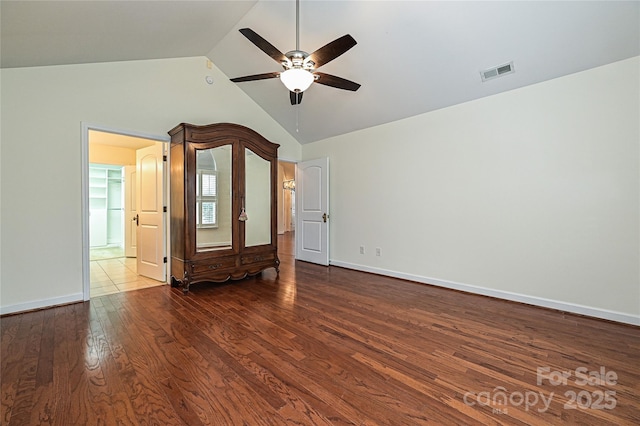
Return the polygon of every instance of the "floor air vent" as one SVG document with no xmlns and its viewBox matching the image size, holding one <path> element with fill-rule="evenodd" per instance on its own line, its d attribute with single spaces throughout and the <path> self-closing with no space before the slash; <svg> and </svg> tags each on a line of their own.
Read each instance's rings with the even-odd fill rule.
<svg viewBox="0 0 640 426">
<path fill-rule="evenodd" d="M 509 62 L 509 63 L 481 71 L 480 73 L 481 75 L 482 81 L 485 81 L 497 78 L 515 72 L 513 65 L 513 62 Z"/>
</svg>

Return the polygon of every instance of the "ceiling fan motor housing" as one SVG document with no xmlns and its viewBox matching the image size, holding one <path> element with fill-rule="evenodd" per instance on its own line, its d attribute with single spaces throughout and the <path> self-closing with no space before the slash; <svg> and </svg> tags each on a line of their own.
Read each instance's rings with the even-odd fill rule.
<svg viewBox="0 0 640 426">
<path fill-rule="evenodd" d="M 314 68 L 315 64 L 312 60 L 308 59 L 309 55 L 308 53 L 300 50 L 294 50 L 286 53 L 285 55 L 288 61 L 282 63 L 283 67 L 287 69 L 297 68 L 306 70 L 311 72 Z"/>
</svg>

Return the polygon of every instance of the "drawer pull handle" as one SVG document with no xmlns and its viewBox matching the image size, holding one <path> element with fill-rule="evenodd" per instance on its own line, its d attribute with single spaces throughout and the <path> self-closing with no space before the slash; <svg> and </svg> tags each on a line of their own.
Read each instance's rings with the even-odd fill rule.
<svg viewBox="0 0 640 426">
<path fill-rule="evenodd" d="M 215 263 L 217 264 L 212 264 L 207 267 L 210 269 L 216 269 L 222 266 L 222 264 L 220 263 Z"/>
</svg>

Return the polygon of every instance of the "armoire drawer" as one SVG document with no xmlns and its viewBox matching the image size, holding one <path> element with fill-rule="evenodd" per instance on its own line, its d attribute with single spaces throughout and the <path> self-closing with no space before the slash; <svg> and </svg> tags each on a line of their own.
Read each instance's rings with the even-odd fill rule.
<svg viewBox="0 0 640 426">
<path fill-rule="evenodd" d="M 220 258 L 212 259 L 207 261 L 203 261 L 191 262 L 191 274 L 197 275 L 211 272 L 224 269 L 230 268 L 234 268 L 236 265 L 236 257 L 229 257 L 227 258 Z"/>
<path fill-rule="evenodd" d="M 261 253 L 242 255 L 241 258 L 241 265 L 248 265 L 256 263 L 267 262 L 271 262 L 275 260 L 275 252 L 269 252 L 267 253 Z"/>
</svg>

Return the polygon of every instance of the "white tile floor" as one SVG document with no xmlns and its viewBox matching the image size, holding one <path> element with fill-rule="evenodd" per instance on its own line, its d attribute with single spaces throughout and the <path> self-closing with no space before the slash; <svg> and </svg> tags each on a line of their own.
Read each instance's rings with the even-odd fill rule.
<svg viewBox="0 0 640 426">
<path fill-rule="evenodd" d="M 165 283 L 138 275 L 136 271 L 136 258 L 124 258 L 90 261 L 90 296 L 94 297 L 121 292 L 138 289 L 166 284 Z"/>
</svg>

